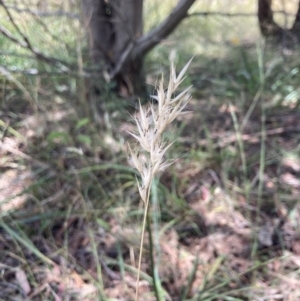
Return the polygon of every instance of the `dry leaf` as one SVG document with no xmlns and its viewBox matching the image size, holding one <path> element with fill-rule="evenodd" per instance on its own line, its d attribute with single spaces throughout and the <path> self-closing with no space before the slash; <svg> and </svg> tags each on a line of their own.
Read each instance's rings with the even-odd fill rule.
<svg viewBox="0 0 300 301">
<path fill-rule="evenodd" d="M 18 283 L 26 295 L 28 295 L 29 294 L 31 290 L 30 285 L 28 281 L 27 277 L 24 271 L 25 270 L 19 269 L 16 272 L 16 279 Z"/>
</svg>

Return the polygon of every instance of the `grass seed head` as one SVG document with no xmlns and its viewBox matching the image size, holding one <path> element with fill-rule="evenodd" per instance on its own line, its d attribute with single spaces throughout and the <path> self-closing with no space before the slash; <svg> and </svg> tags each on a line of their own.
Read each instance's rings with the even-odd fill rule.
<svg viewBox="0 0 300 301">
<path fill-rule="evenodd" d="M 154 175 L 161 171 L 163 171 L 173 163 L 173 161 L 165 160 L 164 157 L 167 151 L 173 143 L 164 142 L 163 135 L 167 126 L 180 115 L 184 114 L 184 110 L 190 98 L 188 92 L 191 87 L 186 89 L 175 97 L 172 98 L 176 90 L 185 77 L 184 76 L 191 62 L 191 59 L 181 71 L 177 77 L 176 75 L 175 66 L 171 62 L 170 75 L 167 91 L 164 88 L 164 82 L 163 75 L 157 90 L 157 94 L 150 97 L 158 102 L 157 107 L 152 104 L 146 110 L 139 102 L 139 114 L 134 118 L 137 129 L 135 133 L 129 132 L 137 141 L 138 145 L 137 149 L 133 151 L 130 146 L 128 147 L 130 156 L 134 166 L 140 174 L 141 178 L 141 183 L 137 180 L 138 187 L 140 195 L 144 202 L 146 202 L 147 195 L 153 179 Z"/>
</svg>

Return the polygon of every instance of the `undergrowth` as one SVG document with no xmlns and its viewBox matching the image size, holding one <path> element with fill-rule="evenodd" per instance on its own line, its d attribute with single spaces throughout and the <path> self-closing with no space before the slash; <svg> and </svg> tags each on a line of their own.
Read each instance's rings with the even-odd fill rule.
<svg viewBox="0 0 300 301">
<path fill-rule="evenodd" d="M 151 227 L 146 236 L 138 288 L 141 300 L 262 300 L 268 298 L 275 300 L 299 300 L 299 264 L 300 248 L 299 227 L 300 163 L 299 152 L 299 88 L 300 76 L 297 50 L 282 50 L 260 42 L 237 40 L 215 41 L 196 47 L 199 40 L 190 38 L 190 49 L 177 46 L 177 40 L 182 34 L 188 40 L 184 27 L 147 57 L 148 83 L 155 84 L 162 70 L 168 79 L 169 56 L 174 59 L 179 71 L 190 56 L 195 55 L 179 94 L 191 84 L 193 97 L 185 109 L 194 112 L 180 116 L 171 126 L 165 138 L 174 142 L 166 155 L 167 160 L 176 159 L 167 171 L 159 175 L 151 189 Z M 136 131 L 130 119 L 139 105 L 127 102 L 107 92 L 106 98 L 99 98 L 99 112 L 88 106 L 83 77 L 61 72 L 60 68 L 14 56 L 1 55 L 1 63 L 10 73 L 2 71 L 0 79 L 0 270 L 0 300 L 133 300 L 137 288 L 138 260 L 144 206 L 140 199 L 136 179 L 140 175 L 128 164 L 126 140 L 134 143 L 130 133 Z M 69 37 L 65 46 L 56 42 L 52 54 L 62 47 L 61 58 L 75 62 L 86 54 L 68 51 L 79 41 Z M 37 74 L 13 72 L 30 68 L 42 70 Z M 214 32 L 214 24 L 225 24 L 219 20 L 206 30 Z M 153 248 L 149 243 L 149 233 L 153 234 Z M 151 251 L 155 269 L 148 259 Z M 73 30 L 69 23 L 63 30 Z M 15 52 L 12 44 L 7 50 Z"/>
</svg>

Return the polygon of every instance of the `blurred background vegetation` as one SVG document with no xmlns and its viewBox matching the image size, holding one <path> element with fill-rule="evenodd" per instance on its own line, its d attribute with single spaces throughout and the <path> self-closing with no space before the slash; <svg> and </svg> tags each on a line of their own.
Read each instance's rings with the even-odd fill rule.
<svg viewBox="0 0 300 301">
<path fill-rule="evenodd" d="M 136 174 L 127 158 L 126 144 L 133 141 L 127 131 L 135 130 L 131 121 L 140 99 L 146 106 L 162 73 L 167 79 L 171 59 L 175 61 L 178 71 L 194 56 L 182 89 L 192 84 L 192 100 L 185 115 L 169 131 L 170 139 L 175 141 L 168 156 L 176 160 L 168 171 L 160 176 L 152 190 L 151 216 L 153 224 L 154 250 L 146 243 L 142 269 L 140 293 L 143 300 L 300 300 L 300 224 L 300 81 L 299 36 L 290 30 L 294 26 L 299 4 L 296 0 L 272 0 L 273 19 L 265 27 L 268 33 L 263 36 L 258 18 L 258 4 L 272 1 L 229 0 L 193 0 L 187 14 L 170 34 L 164 37 L 146 53 L 142 59 L 147 95 L 136 93 L 126 65 L 115 77 L 113 72 L 121 58 L 107 52 L 109 64 L 98 64 L 91 52 L 87 17 L 83 15 L 82 3 L 77 0 L 7 0 L 0 3 L 0 300 L 133 300 L 135 287 L 136 267 L 143 211 L 136 184 Z M 190 1 L 145 1 L 143 11 L 143 38 L 154 31 L 179 4 Z M 153 269 L 148 259 L 148 253 L 154 254 L 157 268 Z M 153 281 L 160 284 L 159 296 L 154 295 Z M 103 1 L 107 6 L 114 1 Z"/>
</svg>

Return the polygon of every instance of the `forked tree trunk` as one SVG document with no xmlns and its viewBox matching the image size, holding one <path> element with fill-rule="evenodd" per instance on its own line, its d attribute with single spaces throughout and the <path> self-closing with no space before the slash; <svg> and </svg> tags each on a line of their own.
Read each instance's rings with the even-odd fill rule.
<svg viewBox="0 0 300 301">
<path fill-rule="evenodd" d="M 258 17 L 260 29 L 263 36 L 271 36 L 275 37 L 279 35 L 281 30 L 281 29 L 275 22 L 273 18 L 272 4 L 272 0 L 258 0 Z"/>
<path fill-rule="evenodd" d="M 84 25 L 88 32 L 90 51 L 90 55 L 95 66 L 99 68 L 101 76 L 117 81 L 118 91 L 125 95 L 140 95 L 145 93 L 145 76 L 143 70 L 143 59 L 146 53 L 150 50 L 175 29 L 182 19 L 187 16 L 187 11 L 196 0 L 180 0 L 169 16 L 152 31 L 143 37 L 143 0 L 82 0 L 82 5 Z"/>
<path fill-rule="evenodd" d="M 133 41 L 142 36 L 142 22 L 143 0 L 133 0 L 129 1 L 119 0 L 108 1 L 102 0 L 83 0 L 82 4 L 84 21 L 84 25 L 88 33 L 90 56 L 94 66 L 99 72 L 100 80 L 109 77 L 115 70 L 122 59 L 122 55 L 126 49 L 130 50 L 133 45 Z M 126 62 L 120 71 L 112 75 L 113 79 L 117 80 L 118 87 L 120 92 L 134 94 L 141 94 L 145 88 L 145 80 L 143 74 L 143 66 L 142 61 L 137 56 L 136 60 Z"/>
<path fill-rule="evenodd" d="M 272 0 L 258 0 L 258 17 L 260 29 L 263 36 L 268 37 L 274 38 L 280 42 L 287 42 L 292 45 L 293 44 L 300 41 L 300 3 L 299 3 L 297 12 L 295 20 L 293 25 L 290 30 L 282 28 L 274 21 L 272 7 Z"/>
<path fill-rule="evenodd" d="M 292 28 L 291 29 L 292 33 L 297 36 L 300 41 L 300 2 L 299 0 L 298 8 L 295 20 Z"/>
</svg>

